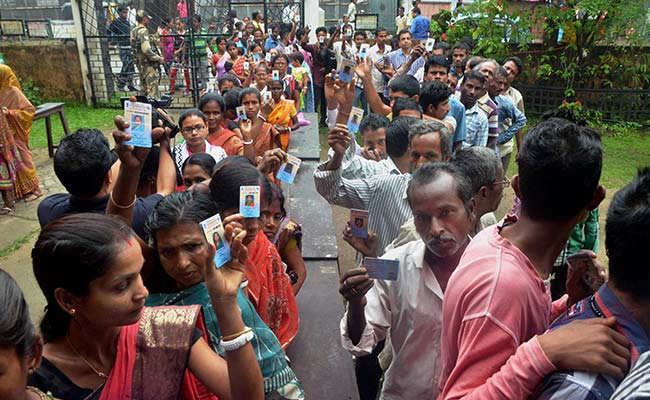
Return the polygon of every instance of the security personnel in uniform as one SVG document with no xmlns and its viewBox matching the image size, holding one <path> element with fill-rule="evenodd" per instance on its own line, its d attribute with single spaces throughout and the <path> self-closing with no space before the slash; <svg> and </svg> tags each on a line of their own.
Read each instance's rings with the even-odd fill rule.
<svg viewBox="0 0 650 400">
<path fill-rule="evenodd" d="M 137 25 L 131 32 L 130 37 L 134 55 L 134 59 L 140 73 L 141 89 L 147 97 L 158 99 L 160 98 L 160 94 L 158 86 L 159 80 L 159 66 L 165 62 L 155 41 L 150 39 L 150 34 L 147 27 L 151 17 L 142 10 L 137 10 L 136 17 Z"/>
</svg>

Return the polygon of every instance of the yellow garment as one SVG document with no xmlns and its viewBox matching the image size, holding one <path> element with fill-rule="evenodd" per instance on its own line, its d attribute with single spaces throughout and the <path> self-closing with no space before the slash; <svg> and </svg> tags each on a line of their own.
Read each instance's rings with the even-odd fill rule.
<svg viewBox="0 0 650 400">
<path fill-rule="evenodd" d="M 10 67 L 4 64 L 0 64 L 0 94 L 11 87 L 15 87 L 21 90 L 21 86 L 16 76 Z"/>
</svg>

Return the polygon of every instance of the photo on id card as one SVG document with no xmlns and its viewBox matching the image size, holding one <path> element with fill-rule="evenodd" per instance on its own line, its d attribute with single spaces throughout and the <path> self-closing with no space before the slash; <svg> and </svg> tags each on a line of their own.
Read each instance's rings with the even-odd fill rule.
<svg viewBox="0 0 650 400">
<path fill-rule="evenodd" d="M 363 263 L 364 268 L 368 271 L 368 275 L 373 279 L 386 280 L 396 281 L 398 276 L 399 261 L 395 260 L 375 258 L 364 258 Z"/>
<path fill-rule="evenodd" d="M 150 148 L 152 147 L 152 138 L 151 134 L 152 118 L 152 105 L 138 102 L 124 101 L 124 119 L 130 123 L 129 129 L 128 127 L 125 132 L 131 135 L 131 139 L 124 144 L 137 147 Z"/>
<path fill-rule="evenodd" d="M 365 210 L 351 209 L 350 219 L 350 223 L 351 231 L 353 237 L 364 238 L 368 238 L 368 229 L 369 213 Z"/>
<path fill-rule="evenodd" d="M 240 186 L 240 205 L 239 212 L 246 218 L 260 218 L 260 186 Z"/>
<path fill-rule="evenodd" d="M 287 162 L 281 165 L 278 172 L 276 176 L 279 180 L 283 181 L 289 184 L 293 184 L 297 173 L 301 163 L 300 159 L 294 156 L 287 154 Z"/>
<path fill-rule="evenodd" d="M 341 68 L 338 74 L 338 79 L 343 82 L 350 83 L 355 70 L 356 64 L 353 60 L 344 59 L 342 62 Z"/>
<path fill-rule="evenodd" d="M 364 110 L 356 107 L 352 107 L 348 121 L 347 126 L 349 131 L 354 134 L 358 134 L 360 124 L 363 118 Z"/>
<path fill-rule="evenodd" d="M 216 252 L 214 258 L 215 264 L 217 268 L 220 268 L 228 262 L 231 258 L 230 248 L 225 238 L 225 232 L 223 224 L 219 214 L 217 214 L 201 222 L 200 225 L 204 233 L 206 240 L 216 248 Z"/>
</svg>

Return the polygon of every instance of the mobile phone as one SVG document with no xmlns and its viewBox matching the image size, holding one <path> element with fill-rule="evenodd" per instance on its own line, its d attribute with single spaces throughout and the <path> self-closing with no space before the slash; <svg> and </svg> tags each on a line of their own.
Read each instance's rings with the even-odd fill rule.
<svg viewBox="0 0 650 400">
<path fill-rule="evenodd" d="M 598 269 L 593 261 L 593 259 L 589 253 L 585 252 L 578 252 L 578 253 L 568 256 L 566 260 L 571 269 L 577 270 L 580 269 L 584 269 L 581 280 L 585 288 L 594 292 L 597 291 L 604 282 L 604 280 L 600 275 Z"/>
</svg>

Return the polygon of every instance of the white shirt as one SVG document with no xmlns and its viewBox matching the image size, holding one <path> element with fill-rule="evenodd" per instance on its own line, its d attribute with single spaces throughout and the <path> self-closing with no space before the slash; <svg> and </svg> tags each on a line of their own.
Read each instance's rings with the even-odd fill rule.
<svg viewBox="0 0 650 400">
<path fill-rule="evenodd" d="M 400 263 L 397 281 L 377 281 L 366 295 L 367 303 L 364 311 L 367 322 L 359 342 L 356 346 L 350 341 L 347 328 L 347 311 L 343 316 L 340 326 L 342 344 L 345 349 L 356 355 L 369 355 L 377 343 L 385 338 L 390 329 L 390 343 L 393 349 L 393 360 L 385 374 L 381 398 L 386 400 L 405 399 L 436 399 L 439 393 L 438 382 L 441 366 L 440 353 L 443 293 L 440 286 L 431 268 L 422 264 L 426 245 L 419 239 L 389 252 L 381 258 L 388 259 L 397 259 Z"/>
<path fill-rule="evenodd" d="M 374 64 L 386 54 L 392 51 L 391 45 L 385 44 L 384 47 L 384 51 L 381 53 L 379 47 L 375 44 L 368 49 L 367 53 L 367 57 L 369 57 L 373 64 L 371 70 L 371 76 L 373 84 L 378 93 L 383 93 L 385 83 L 383 75 L 375 66 Z"/>
<path fill-rule="evenodd" d="M 337 61 L 337 71 L 341 69 L 342 65 L 342 60 L 345 58 L 356 62 L 357 48 L 354 42 L 350 43 L 346 43 L 344 50 L 343 47 L 343 41 L 338 41 L 333 43 L 332 47 Z"/>
<path fill-rule="evenodd" d="M 185 141 L 182 142 L 175 145 L 173 151 L 175 162 L 178 170 L 182 172 L 182 166 L 186 159 L 190 157 L 190 153 Z M 212 156 L 217 163 L 222 160 L 228 157 L 228 156 L 223 148 L 219 146 L 215 146 L 211 144 L 206 140 L 205 143 L 205 150 L 204 152 Z"/>
<path fill-rule="evenodd" d="M 347 12 L 346 15 L 348 16 L 349 20 L 349 22 L 353 23 L 355 22 L 357 10 L 356 9 L 356 4 L 352 2 L 350 2 L 348 6 Z"/>
</svg>

